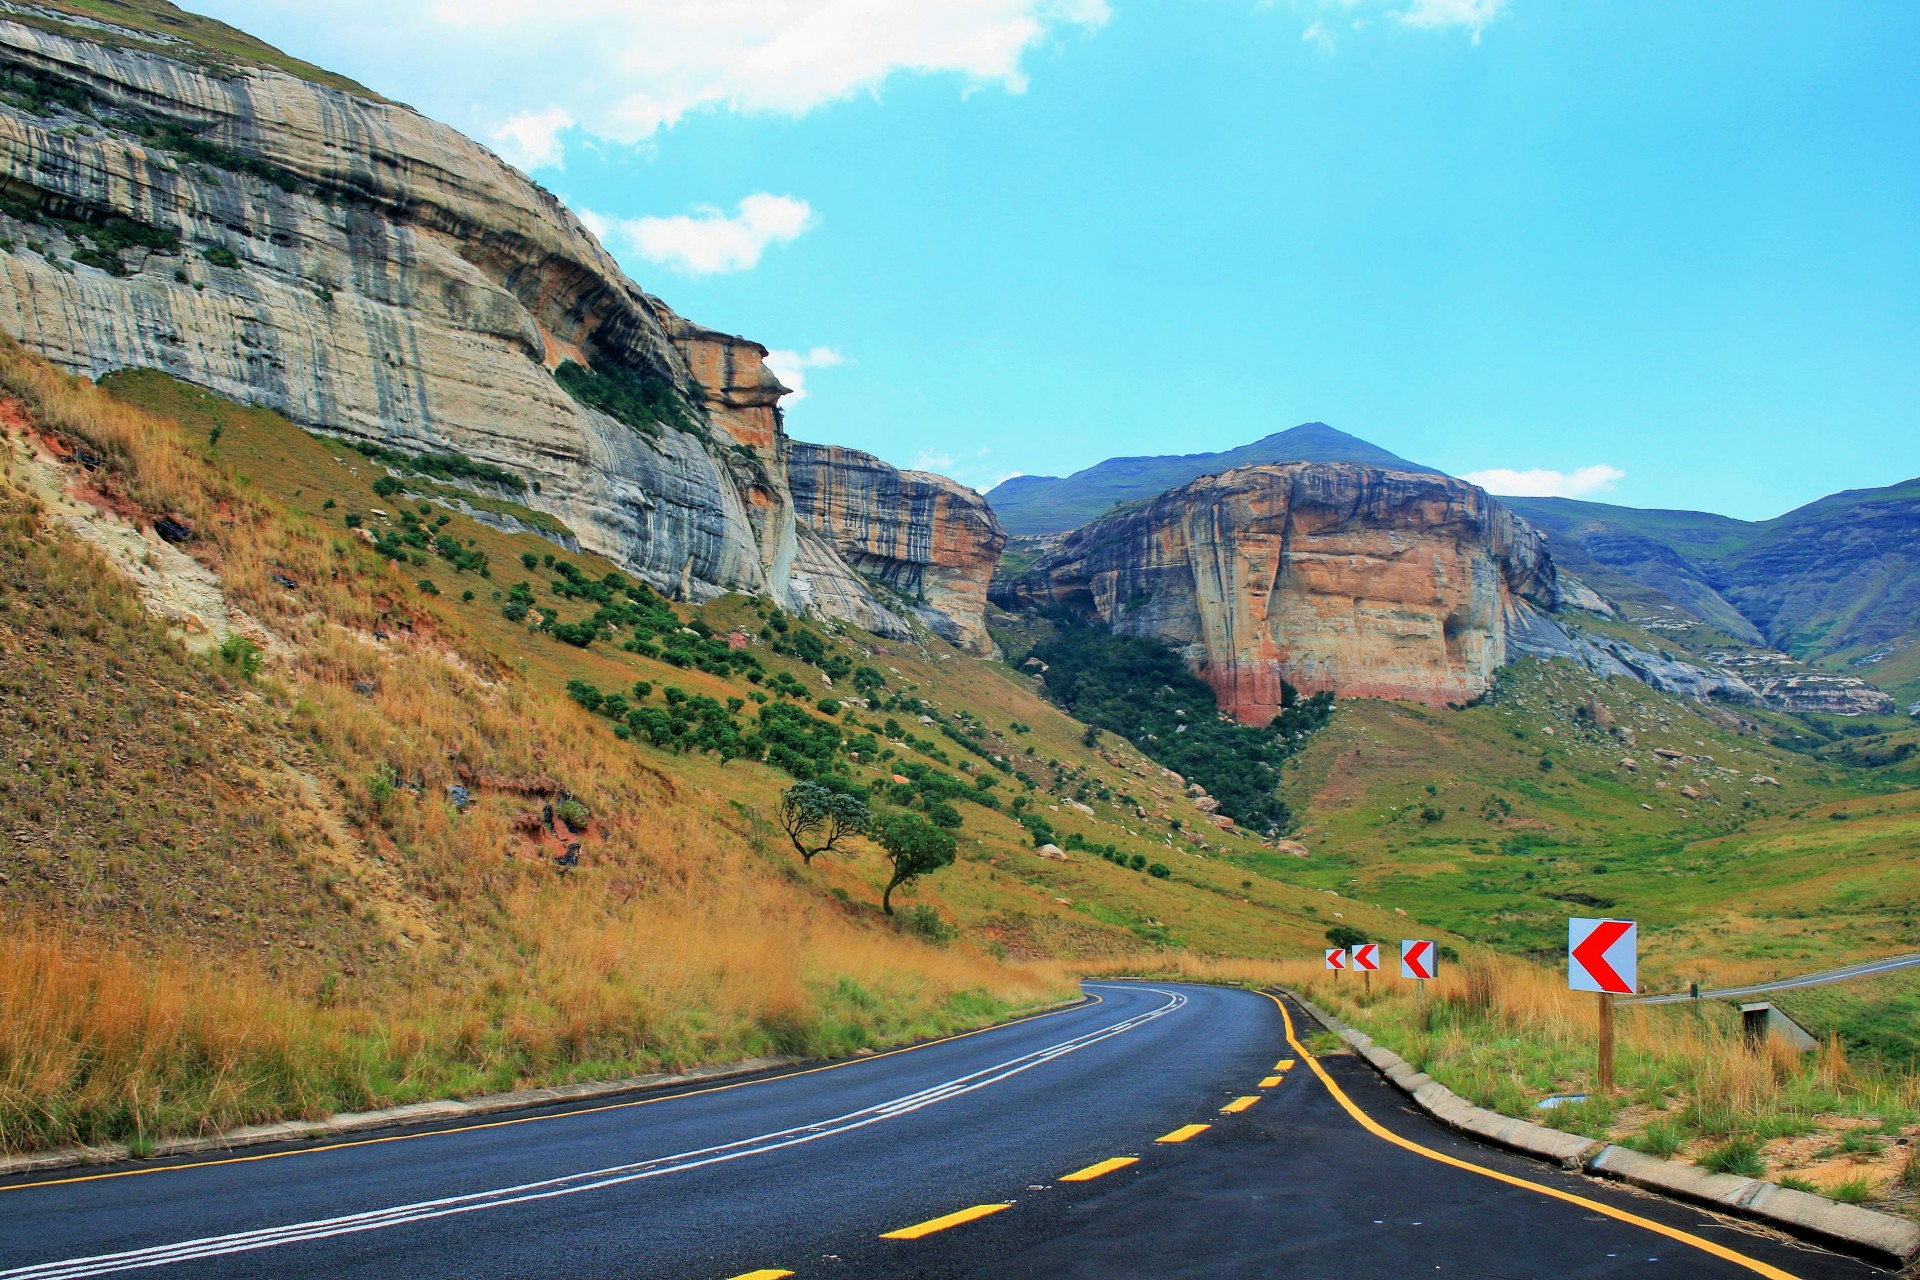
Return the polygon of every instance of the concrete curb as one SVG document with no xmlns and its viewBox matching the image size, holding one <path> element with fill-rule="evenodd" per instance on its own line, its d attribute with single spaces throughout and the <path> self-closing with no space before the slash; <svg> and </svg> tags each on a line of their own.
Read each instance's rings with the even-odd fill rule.
<svg viewBox="0 0 1920 1280">
<path fill-rule="evenodd" d="M 144 1160 L 240 1149 L 259 1145 L 339 1137 L 378 1129 L 439 1123 L 561 1103 L 590 1101 L 754 1074 L 809 1061 L 798 1057 L 767 1057 L 697 1068 L 677 1073 L 655 1073 L 616 1080 L 530 1089 L 462 1099 L 434 1100 L 371 1111 L 340 1113 L 318 1120 L 297 1120 L 246 1126 L 210 1135 L 157 1141 Z M 126 1144 L 110 1143 L 97 1146 L 64 1147 L 27 1155 L 0 1158 L 0 1177 L 134 1160 Z M 1085 995 L 1029 1010 L 998 1025 L 1007 1025 L 1087 1002 Z"/>
<path fill-rule="evenodd" d="M 1920 1255 L 1920 1223 L 1782 1187 L 1766 1181 L 1709 1172 L 1694 1166 L 1507 1116 L 1472 1105 L 1402 1059 L 1293 991 L 1277 988 L 1341 1038 L 1414 1103 L 1445 1126 L 1477 1140 L 1555 1164 L 1565 1170 L 1616 1180 L 1637 1188 L 1761 1222 L 1798 1237 L 1900 1270 Z"/>
</svg>

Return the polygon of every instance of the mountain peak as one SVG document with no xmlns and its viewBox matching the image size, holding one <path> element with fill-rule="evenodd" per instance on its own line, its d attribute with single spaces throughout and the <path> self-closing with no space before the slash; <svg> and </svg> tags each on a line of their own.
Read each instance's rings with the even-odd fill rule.
<svg viewBox="0 0 1920 1280">
<path fill-rule="evenodd" d="M 1008 532 L 1020 536 L 1063 532 L 1081 526 L 1116 504 L 1149 497 L 1202 477 L 1245 466 L 1290 462 L 1346 462 L 1411 473 L 1440 474 L 1436 469 L 1410 461 L 1323 422 L 1313 421 L 1282 430 L 1231 450 L 1205 453 L 1111 458 L 1065 477 L 1023 476 L 1004 481 L 989 493 L 988 500 Z"/>
</svg>

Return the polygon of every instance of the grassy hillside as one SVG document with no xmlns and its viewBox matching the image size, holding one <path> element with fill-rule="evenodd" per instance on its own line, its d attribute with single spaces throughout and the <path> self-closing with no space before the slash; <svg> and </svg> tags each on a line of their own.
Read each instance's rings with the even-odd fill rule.
<svg viewBox="0 0 1920 1280">
<path fill-rule="evenodd" d="M 0 487 L 0 716 L 10 839 L 0 854 L 1 970 L 21 976 L 0 993 L 0 1147 L 133 1138 L 239 1121 L 772 1053 L 831 1054 L 976 1023 L 1071 990 L 1055 958 L 1116 957 L 1178 945 L 1203 953 L 1275 955 L 1315 948 L 1334 904 L 1318 891 L 1260 874 L 1266 855 L 1245 835 L 1174 828 L 1183 800 L 1166 774 L 1111 738 L 1095 749 L 1022 678 L 927 638 L 904 645 L 809 625 L 742 596 L 693 607 L 621 587 L 615 625 L 594 622 L 612 564 L 556 545 L 564 530 L 444 460 L 432 474 L 387 465 L 156 374 L 121 373 L 96 390 L 7 345 L 0 356 L 9 449 Z M 891 921 L 877 909 L 886 863 L 870 841 L 802 866 L 775 817 L 795 770 L 830 772 L 883 806 L 959 823 L 959 862 L 919 883 Z M 616 721 L 568 696 L 586 685 L 623 695 L 641 719 Z M 798 744 L 784 768 L 721 749 L 728 742 L 767 752 L 777 728 Z M 657 746 L 647 732 L 698 706 L 714 714 Z M 577 871 L 555 868 L 571 821 L 582 848 Z M 153 536 L 160 515 L 191 531 L 179 550 Z M 1385 933 L 1386 915 L 1343 903 L 1343 916 Z M 541 826 L 542 804 L 559 803 L 557 835 Z M 1068 851 L 1042 858 L 1035 827 Z"/>
<path fill-rule="evenodd" d="M 1111 458 L 1066 477 L 1018 476 L 1003 482 L 986 496 L 1007 532 L 1017 536 L 1059 533 L 1081 526 L 1118 504 L 1148 499 L 1200 477 L 1242 466 L 1292 461 L 1348 462 L 1410 472 L 1428 472 L 1433 469 L 1408 461 L 1370 443 L 1320 423 L 1311 423 L 1284 430 L 1232 450 L 1191 455 Z"/>
<path fill-rule="evenodd" d="M 1920 795 L 1908 790 L 1907 768 L 1853 768 L 1772 745 L 1783 728 L 1743 707 L 1738 714 L 1669 697 L 1628 681 L 1602 681 L 1568 664 L 1530 662 L 1511 669 L 1482 704 L 1456 712 L 1385 703 L 1354 703 L 1296 759 L 1282 793 L 1303 821 L 1298 836 L 1316 851 L 1301 878 L 1387 908 L 1398 908 L 1505 951 L 1555 958 L 1564 950 L 1567 916 L 1606 914 L 1641 920 L 1642 979 L 1650 989 L 1679 989 L 1692 979 L 1713 985 L 1792 973 L 1911 947 L 1920 897 Z"/>
</svg>

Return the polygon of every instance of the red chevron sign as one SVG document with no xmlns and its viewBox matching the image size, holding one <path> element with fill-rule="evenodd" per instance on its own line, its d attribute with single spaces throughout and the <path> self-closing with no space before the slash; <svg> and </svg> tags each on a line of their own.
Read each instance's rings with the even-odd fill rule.
<svg viewBox="0 0 1920 1280">
<path fill-rule="evenodd" d="M 1344 971 L 1348 968 L 1348 955 L 1346 950 L 1342 948 L 1330 948 L 1325 950 L 1325 968 L 1329 970 Z"/>
<path fill-rule="evenodd" d="M 1569 922 L 1569 987 L 1574 990 L 1630 995 L 1637 990 L 1637 923 L 1632 921 L 1573 918 Z"/>
<path fill-rule="evenodd" d="M 1437 946 L 1432 940 L 1403 940 L 1401 944 L 1401 969 L 1403 977 L 1418 980 L 1427 980 L 1433 978 L 1437 969 Z"/>
<path fill-rule="evenodd" d="M 1373 943 L 1364 943 L 1352 949 L 1351 960 L 1354 968 L 1365 971 L 1373 971 L 1379 968 L 1378 945 Z"/>
</svg>

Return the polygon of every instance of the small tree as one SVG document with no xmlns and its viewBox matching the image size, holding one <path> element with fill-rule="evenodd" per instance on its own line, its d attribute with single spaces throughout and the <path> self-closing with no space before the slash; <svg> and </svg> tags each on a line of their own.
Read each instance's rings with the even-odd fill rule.
<svg viewBox="0 0 1920 1280">
<path fill-rule="evenodd" d="M 1325 934 L 1326 939 L 1331 946 L 1343 949 L 1349 949 L 1365 943 L 1368 939 L 1365 933 L 1350 925 L 1338 924 L 1328 929 Z"/>
<path fill-rule="evenodd" d="M 893 873 L 883 893 L 883 913 L 892 916 L 891 895 L 895 889 L 953 863 L 957 855 L 957 842 L 951 833 L 914 814 L 902 812 L 890 815 L 877 824 L 874 834 L 893 866 Z"/>
<path fill-rule="evenodd" d="M 872 820 L 866 802 L 859 796 L 814 782 L 802 781 L 782 794 L 778 811 L 781 824 L 805 863 L 823 852 L 847 852 L 842 846 L 845 841 L 868 830 Z"/>
</svg>

